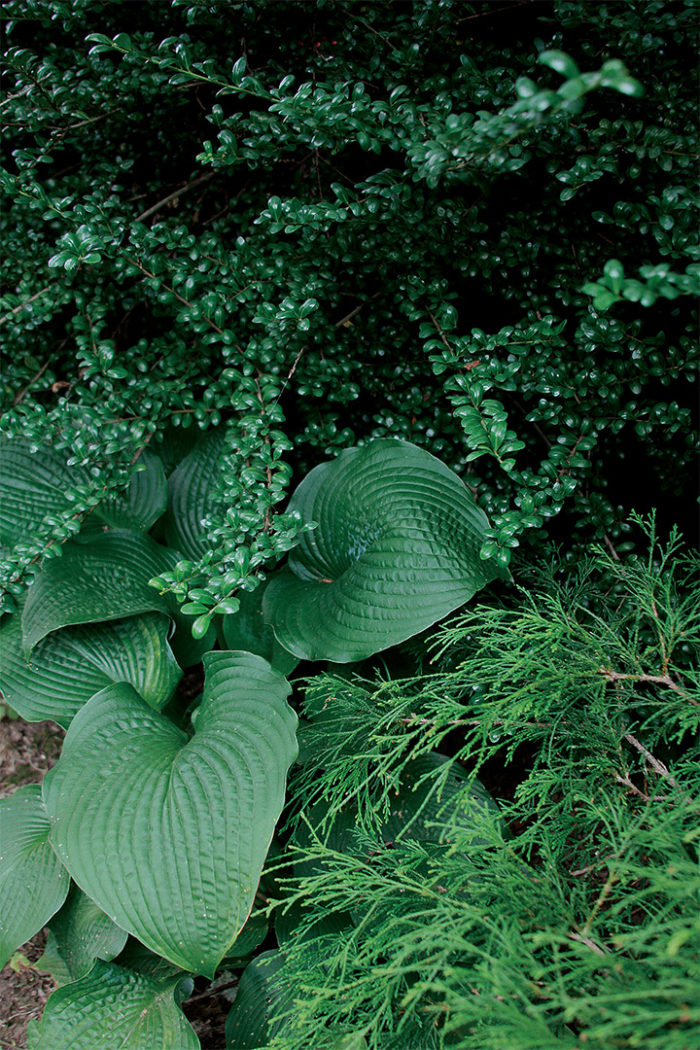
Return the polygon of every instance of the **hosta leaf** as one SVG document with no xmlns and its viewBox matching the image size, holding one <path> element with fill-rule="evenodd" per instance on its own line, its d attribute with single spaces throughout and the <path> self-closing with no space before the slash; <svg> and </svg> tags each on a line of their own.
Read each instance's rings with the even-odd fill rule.
<svg viewBox="0 0 700 1050">
<path fill-rule="evenodd" d="M 113 530 L 93 537 L 86 543 L 74 541 L 65 545 L 62 556 L 45 564 L 30 586 L 22 614 L 23 645 L 28 652 L 48 634 L 60 627 L 118 619 L 137 614 L 154 611 L 168 613 L 169 601 L 148 585 L 149 579 L 163 571 L 172 568 L 179 557 L 142 533 L 130 530 Z"/>
<path fill-rule="evenodd" d="M 182 675 L 167 642 L 170 623 L 167 617 L 156 612 L 141 616 L 95 624 L 65 628 L 51 633 L 36 645 L 28 657 L 23 648 L 20 615 L 11 616 L 0 627 L 0 689 L 7 702 L 27 721 L 53 720 L 66 728 L 75 714 L 91 696 L 113 682 L 129 682 L 152 707 L 161 708 L 167 703 Z"/>
<path fill-rule="evenodd" d="M 277 640 L 270 624 L 265 621 L 262 608 L 262 602 L 267 584 L 261 584 L 251 592 L 241 592 L 238 596 L 241 604 L 238 612 L 222 617 L 219 626 L 222 645 L 231 650 L 241 649 L 255 653 L 268 660 L 275 669 L 286 675 L 290 673 L 299 663 L 298 658 L 283 648 Z"/>
<path fill-rule="evenodd" d="M 44 794 L 52 825 L 51 842 L 79 886 L 121 927 L 140 939 L 146 946 L 185 969 L 212 976 L 248 917 L 272 834 L 283 804 L 287 769 L 296 756 L 296 716 L 285 703 L 290 685 L 260 657 L 240 653 L 210 653 L 205 656 L 205 686 L 202 704 L 193 717 L 196 732 L 191 739 L 164 716 L 150 708 L 128 684 L 114 685 L 99 692 L 77 713 L 67 734 L 61 758 L 44 780 Z"/>
<path fill-rule="evenodd" d="M 156 981 L 163 981 L 178 976 L 183 979 L 186 975 L 182 968 L 147 949 L 142 943 L 133 937 L 129 937 L 124 949 L 114 961 L 118 965 L 134 972 L 142 974 Z"/>
<path fill-rule="evenodd" d="M 111 527 L 137 529 L 147 532 L 165 512 L 167 505 L 167 483 L 162 461 L 156 454 L 147 449 L 141 454 L 140 461 L 143 469 L 134 474 L 125 493 L 117 497 L 103 501 L 96 510 L 97 515 Z"/>
<path fill-rule="evenodd" d="M 65 455 L 45 447 L 31 453 L 29 443 L 21 439 L 0 441 L 0 506 L 2 510 L 0 517 L 0 546 L 13 547 L 17 542 L 25 540 L 36 532 L 46 514 L 59 515 L 69 510 L 72 505 L 67 495 L 68 488 L 89 480 L 88 472 L 79 468 L 67 468 Z"/>
<path fill-rule="evenodd" d="M 253 912 L 248 918 L 232 947 L 227 953 L 223 961 L 223 967 L 238 966 L 248 961 L 252 955 L 260 946 L 265 939 L 269 931 L 269 923 L 265 915 L 259 912 Z"/>
<path fill-rule="evenodd" d="M 301 658 L 348 662 L 366 657 L 417 634 L 459 606 L 504 571 L 478 555 L 489 523 L 458 476 L 426 451 L 403 441 L 381 439 L 363 447 L 345 450 L 335 460 L 312 469 L 293 494 L 288 510 L 299 512 L 305 522 L 317 521 L 318 529 L 304 534 L 298 547 L 290 555 L 287 570 L 270 580 L 263 601 L 263 610 L 282 645 Z"/>
<path fill-rule="evenodd" d="M 184 458 L 193 448 L 201 438 L 201 432 L 195 427 L 185 427 L 168 424 L 162 431 L 157 434 L 155 443 L 157 452 L 163 463 L 166 476 L 169 476 Z"/>
<path fill-rule="evenodd" d="M 89 973 L 97 959 L 109 961 L 119 954 L 126 944 L 127 933 L 114 924 L 104 912 L 74 884 L 64 905 L 51 921 L 45 954 L 40 961 L 39 968 L 46 967 L 52 953 L 59 956 L 68 977 L 62 981 L 61 974 L 50 968 L 59 984 L 79 980 Z"/>
<path fill-rule="evenodd" d="M 33 785 L 19 789 L 12 795 L 0 800 L 0 969 L 5 964 L 15 949 L 37 933 L 64 902 L 69 888 L 69 875 L 49 844 L 50 823 L 43 806 L 40 786 Z"/>
<path fill-rule="evenodd" d="M 33 1033 L 29 1047 L 33 1050 L 151 1050 L 198 1050 L 201 1044 L 175 1000 L 175 992 L 180 982 L 180 977 L 159 982 L 105 962 L 97 962 L 91 972 L 80 980 L 60 988 L 50 996 L 39 1026 Z"/>
<path fill-rule="evenodd" d="M 168 479 L 169 507 L 166 522 L 166 537 L 169 544 L 181 552 L 186 558 L 194 560 L 201 558 L 208 548 L 205 530 L 202 525 L 202 520 L 218 509 L 219 505 L 212 497 L 219 468 L 219 461 L 224 445 L 223 430 L 211 430 L 181 462 Z"/>
<path fill-rule="evenodd" d="M 279 989 L 275 984 L 274 977 L 284 964 L 284 955 L 277 951 L 266 951 L 256 958 L 244 970 L 238 986 L 236 999 L 226 1019 L 225 1033 L 227 1050 L 253 1050 L 268 1046 L 272 1038 L 281 1029 L 281 1023 L 270 1023 L 270 1018 L 290 1005 L 292 997 Z"/>
</svg>

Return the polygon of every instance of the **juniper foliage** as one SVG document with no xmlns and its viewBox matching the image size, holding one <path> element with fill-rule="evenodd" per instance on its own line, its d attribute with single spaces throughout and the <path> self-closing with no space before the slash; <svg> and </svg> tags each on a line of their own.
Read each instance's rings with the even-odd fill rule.
<svg viewBox="0 0 700 1050">
<path fill-rule="evenodd" d="M 698 740 L 700 605 L 695 587 L 699 558 L 681 550 L 677 536 L 661 546 L 652 535 L 649 555 L 621 561 L 600 550 L 573 581 L 548 571 L 512 605 L 479 605 L 441 630 L 436 640 L 437 671 L 407 680 L 368 681 L 328 674 L 314 679 L 307 690 L 304 762 L 291 785 L 299 809 L 294 877 L 288 874 L 283 908 L 299 908 L 300 925 L 282 947 L 286 963 L 276 978 L 287 991 L 285 1019 L 270 1046 L 292 1050 L 313 1044 L 332 1047 L 345 1028 L 373 1048 L 473 1048 L 600 1047 L 687 1048 L 700 1032 L 697 990 L 700 937 L 697 860 L 700 771 Z M 474 807 L 468 789 L 476 774 L 501 797 L 499 809 Z M 454 757 L 431 771 L 419 765 L 438 748 Z M 423 771 L 409 789 L 422 788 L 421 802 L 412 806 L 404 785 L 418 765 Z M 395 798 L 401 793 L 411 814 L 397 833 Z M 340 933 L 322 928 L 329 915 L 346 916 Z M 458 792 L 449 779 L 456 767 L 470 776 Z M 357 825 L 342 823 L 350 810 Z"/>
</svg>

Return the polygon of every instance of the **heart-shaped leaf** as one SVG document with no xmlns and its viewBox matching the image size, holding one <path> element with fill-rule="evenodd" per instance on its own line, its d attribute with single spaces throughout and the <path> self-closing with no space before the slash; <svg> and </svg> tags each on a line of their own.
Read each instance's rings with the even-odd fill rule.
<svg viewBox="0 0 700 1050">
<path fill-rule="evenodd" d="M 237 612 L 222 617 L 218 626 L 222 645 L 231 650 L 241 649 L 255 653 L 269 661 L 274 668 L 284 675 L 289 674 L 299 663 L 298 658 L 283 648 L 277 640 L 270 624 L 265 621 L 262 608 L 262 603 L 267 583 L 263 583 L 251 592 L 240 592 L 239 596 L 240 606 Z"/>
<path fill-rule="evenodd" d="M 77 883 L 117 925 L 135 935 L 149 948 L 187 970 L 212 976 L 250 913 L 260 873 L 284 799 L 286 773 L 297 752 L 295 735 L 296 717 L 285 702 L 290 685 L 262 659 L 250 653 L 207 653 L 204 698 L 194 717 L 195 735 L 190 738 L 146 704 L 129 685 L 113 685 L 95 695 L 75 716 L 66 737 L 61 758 L 44 780 L 44 796 L 52 824 L 51 842 Z"/>
<path fill-rule="evenodd" d="M 15 949 L 37 933 L 62 905 L 70 888 L 68 874 L 49 843 L 50 822 L 44 809 L 40 786 L 32 785 L 18 789 L 13 795 L 0 800 L 0 969 L 4 966 Z"/>
<path fill-rule="evenodd" d="M 97 962 L 89 974 L 78 981 L 60 988 L 50 996 L 39 1026 L 32 1034 L 29 1044 L 31 1050 L 155 1050 L 199 1050 L 199 1040 L 176 1002 L 175 993 L 181 981 L 179 977 L 158 981 L 105 962 Z"/>
<path fill-rule="evenodd" d="M 133 530 L 113 530 L 93 537 L 86 543 L 74 541 L 64 545 L 62 557 L 47 562 L 29 587 L 22 615 L 23 646 L 28 652 L 48 634 L 60 627 L 118 619 L 151 611 L 169 613 L 169 601 L 148 585 L 149 579 L 174 566 L 178 560 L 177 554 L 159 545 L 148 536 Z"/>
<path fill-rule="evenodd" d="M 122 495 L 103 501 L 96 510 L 97 515 L 112 528 L 124 528 L 148 531 L 165 512 L 167 505 L 167 483 L 162 461 L 156 454 L 147 449 L 140 456 L 141 469 L 132 476 L 127 491 Z"/>
<path fill-rule="evenodd" d="M 5 699 L 26 721 L 50 719 L 67 728 L 75 714 L 91 696 L 113 682 L 129 682 L 152 707 L 161 708 L 167 703 L 182 675 L 167 642 L 170 621 L 161 614 L 151 613 L 141 616 L 95 624 L 65 628 L 53 632 L 36 645 L 28 657 L 23 648 L 20 615 L 9 617 L 0 627 L 0 689 Z"/>
<path fill-rule="evenodd" d="M 45 952 L 38 965 L 38 969 L 49 969 L 58 984 L 79 980 L 89 973 L 97 959 L 109 961 L 121 952 L 127 942 L 127 933 L 114 924 L 83 892 L 73 885 L 64 905 L 51 921 Z"/>
<path fill-rule="evenodd" d="M 208 549 L 206 534 L 201 522 L 220 507 L 212 496 L 219 468 L 219 463 L 224 444 L 223 430 L 211 430 L 181 462 L 168 479 L 169 507 L 166 522 L 166 541 L 189 559 L 198 560 Z"/>
<path fill-rule="evenodd" d="M 479 556 L 488 521 L 458 476 L 432 455 L 412 444 L 383 438 L 361 448 L 346 449 L 335 460 L 312 469 L 290 499 L 289 510 L 299 512 L 304 522 L 317 521 L 318 529 L 304 534 L 298 547 L 290 555 L 287 570 L 269 581 L 262 608 L 282 646 L 302 658 L 345 662 L 362 659 L 417 634 L 470 599 L 475 592 L 505 571 Z"/>
</svg>

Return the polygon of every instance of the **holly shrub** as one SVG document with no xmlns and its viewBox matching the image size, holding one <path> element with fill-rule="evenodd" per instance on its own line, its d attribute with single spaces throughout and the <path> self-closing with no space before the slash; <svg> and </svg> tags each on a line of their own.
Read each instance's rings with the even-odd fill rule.
<svg viewBox="0 0 700 1050">
<path fill-rule="evenodd" d="M 0 685 L 4 702 L 26 720 L 52 719 L 68 730 L 61 760 L 43 781 L 0 801 L 1 961 L 50 920 L 45 963 L 60 985 L 31 1037 L 35 1050 L 188 1050 L 199 1042 L 179 1007 L 198 980 L 236 989 L 225 1035 L 228 1048 L 391 1050 L 639 1046 L 685 1050 L 697 1035 L 697 809 L 698 610 L 691 558 L 675 526 L 691 531 L 697 364 L 697 12 L 694 0 L 479 0 L 175 0 L 127 5 L 116 0 L 6 0 L 3 110 L 0 483 Z"/>
</svg>

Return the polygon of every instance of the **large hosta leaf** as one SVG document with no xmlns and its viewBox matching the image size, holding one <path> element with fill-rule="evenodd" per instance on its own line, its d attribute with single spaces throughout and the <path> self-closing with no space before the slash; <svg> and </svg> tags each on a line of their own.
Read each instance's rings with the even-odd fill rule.
<svg viewBox="0 0 700 1050">
<path fill-rule="evenodd" d="M 97 959 L 109 961 L 121 952 L 127 942 L 127 933 L 115 925 L 87 895 L 73 885 L 64 905 L 50 923 L 46 949 L 38 965 L 38 969 L 48 969 L 59 984 L 80 980 L 89 973 Z"/>
<path fill-rule="evenodd" d="M 67 494 L 70 488 L 89 479 L 88 473 L 80 468 L 67 468 L 65 455 L 50 448 L 42 448 L 35 452 L 30 451 L 30 443 L 21 439 L 0 441 L 0 546 L 11 547 L 33 535 L 47 514 L 59 515 L 71 509 L 72 504 Z"/>
<path fill-rule="evenodd" d="M 43 806 L 40 786 L 22 787 L 9 797 L 0 799 L 0 968 L 4 966 L 14 950 L 35 934 L 62 905 L 70 888 L 68 874 L 48 842 L 50 823 Z"/>
<path fill-rule="evenodd" d="M 181 675 L 167 640 L 170 622 L 163 614 L 152 613 L 126 619 L 66 628 L 52 632 L 35 646 L 28 656 L 23 648 L 20 615 L 9 617 L 0 627 L 0 690 L 8 703 L 27 721 L 53 720 L 66 728 L 75 714 L 91 696 L 113 682 L 129 682 L 151 706 L 162 708 L 171 696 Z"/>
<path fill-rule="evenodd" d="M 29 587 L 22 615 L 23 644 L 27 652 L 51 632 L 60 627 L 118 619 L 151 611 L 168 613 L 170 607 L 167 599 L 148 585 L 148 580 L 177 563 L 178 556 L 139 531 L 113 530 L 90 538 L 89 542 L 72 541 L 64 546 L 63 556 L 47 562 Z"/>
<path fill-rule="evenodd" d="M 141 469 L 133 475 L 125 493 L 102 502 L 97 509 L 96 514 L 111 527 L 136 529 L 148 531 L 167 509 L 167 483 L 162 461 L 159 456 L 147 449 L 142 454 L 140 458 Z"/>
<path fill-rule="evenodd" d="M 201 1044 L 175 1000 L 175 993 L 180 983 L 179 977 L 158 981 L 105 962 L 97 962 L 89 974 L 80 980 L 62 987 L 50 996 L 39 1026 L 32 1033 L 29 1043 L 30 1050 L 147 1050 L 198 1050 Z"/>
<path fill-rule="evenodd" d="M 481 559 L 479 553 L 489 522 L 457 475 L 428 452 L 406 442 L 382 439 L 363 447 L 345 450 L 333 461 L 312 469 L 293 494 L 288 510 L 300 512 L 304 521 L 317 521 L 318 529 L 304 534 L 298 547 L 290 555 L 287 570 L 269 581 L 262 608 L 282 645 L 301 658 L 346 662 L 363 658 L 417 634 L 471 598 L 475 592 L 504 572 L 493 563 Z"/>
<path fill-rule="evenodd" d="M 208 548 L 206 532 L 201 522 L 219 507 L 218 503 L 212 497 L 219 468 L 219 463 L 224 444 L 224 436 L 222 430 L 214 430 L 207 434 L 182 461 L 168 479 L 169 507 L 166 522 L 166 536 L 169 544 L 183 553 L 187 558 L 195 560 L 201 558 Z"/>
<path fill-rule="evenodd" d="M 195 736 L 190 739 L 164 716 L 151 709 L 129 685 L 113 685 L 94 696 L 75 717 L 65 739 L 61 760 L 45 778 L 44 797 L 53 825 L 50 840 L 76 882 L 119 926 L 138 937 L 145 945 L 185 969 L 212 976 L 249 914 L 265 857 L 283 804 L 287 769 L 296 756 L 296 716 L 285 703 L 290 685 L 260 657 L 240 653 L 209 653 L 204 658 L 206 679 L 203 701 L 195 716 Z"/>
</svg>

